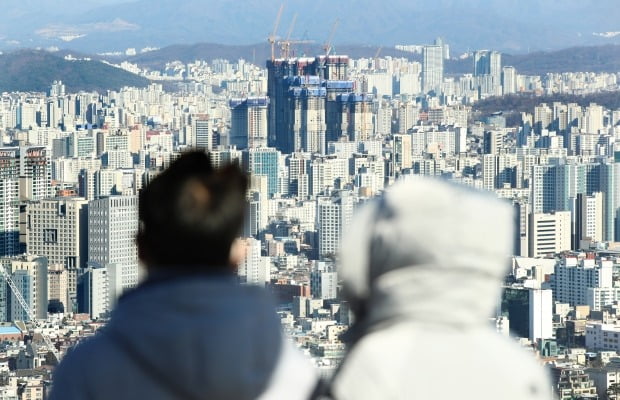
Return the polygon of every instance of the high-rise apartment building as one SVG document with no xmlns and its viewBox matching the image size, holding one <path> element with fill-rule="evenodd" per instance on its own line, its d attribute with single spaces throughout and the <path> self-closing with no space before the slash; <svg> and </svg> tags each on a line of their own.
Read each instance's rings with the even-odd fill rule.
<svg viewBox="0 0 620 400">
<path fill-rule="evenodd" d="M 407 134 L 394 134 L 393 137 L 393 152 L 394 168 L 398 170 L 407 169 L 412 167 L 412 148 L 411 135 Z"/>
<path fill-rule="evenodd" d="M 441 87 L 443 80 L 443 50 L 442 46 L 434 45 L 430 45 L 428 46 L 424 46 L 423 51 L 422 80 L 422 88 L 424 93 L 427 93 L 431 91 L 438 93 L 441 91 Z"/>
<path fill-rule="evenodd" d="M 349 80 L 335 80 L 331 81 L 325 81 L 324 83 L 326 90 L 325 118 L 326 128 L 326 142 L 334 142 L 340 140 L 344 136 L 348 135 L 347 130 L 342 128 L 343 110 L 343 96 L 345 104 L 348 95 L 354 92 L 354 82 Z"/>
<path fill-rule="evenodd" d="M 107 272 L 111 275 L 109 288 L 110 298 L 114 300 L 125 290 L 137 286 L 139 278 L 139 270 L 137 250 L 135 239 L 138 229 L 138 196 L 111 196 L 91 201 L 89 207 L 88 222 L 89 261 L 99 266 L 113 268 L 115 273 Z"/>
<path fill-rule="evenodd" d="M 256 175 L 254 174 L 250 176 L 250 183 L 247 195 L 248 199 L 248 206 L 246 212 L 246 219 L 244 228 L 245 236 L 257 236 L 261 231 L 267 227 L 268 221 L 268 201 L 269 197 L 268 190 L 268 177 L 265 175 Z"/>
<path fill-rule="evenodd" d="M 213 147 L 213 141 L 212 122 L 208 115 L 192 115 L 191 135 L 191 139 L 189 142 L 192 147 L 207 150 L 211 150 Z"/>
<path fill-rule="evenodd" d="M 333 118 L 337 118 L 335 99 L 338 94 L 351 92 L 353 82 L 347 81 L 349 58 L 345 56 L 332 55 L 313 58 L 278 59 L 267 61 L 269 109 L 269 145 L 275 147 L 285 153 L 297 151 L 305 151 L 325 154 L 326 140 L 333 140 L 339 132 L 331 131 L 328 135 L 328 125 L 334 127 Z"/>
<path fill-rule="evenodd" d="M 502 68 L 502 82 L 501 82 L 503 90 L 504 95 L 516 93 L 518 89 L 517 84 L 517 73 L 515 68 L 511 66 L 506 66 Z"/>
<path fill-rule="evenodd" d="M 251 97 L 246 99 L 234 99 L 230 101 L 231 114 L 230 145 L 235 145 L 238 149 L 253 148 L 267 147 L 268 114 L 269 97 Z"/>
<path fill-rule="evenodd" d="M 49 197 L 51 186 L 51 172 L 49 155 L 45 147 L 33 146 L 35 147 L 10 147 L 0 148 L 0 217 L 0 256 L 18 254 L 24 250 L 19 244 L 20 226 L 20 201 L 31 200 L 36 200 Z"/>
<path fill-rule="evenodd" d="M 72 306 L 76 293 L 77 278 L 82 268 L 86 266 L 88 255 L 88 200 L 78 197 L 58 197 L 27 203 L 25 216 L 26 220 L 26 248 L 29 253 L 47 257 L 49 265 L 57 265 L 66 271 L 68 301 L 63 302 L 66 311 L 73 311 Z"/>
<path fill-rule="evenodd" d="M 11 273 L 11 277 L 34 316 L 38 319 L 46 319 L 48 310 L 48 261 L 46 257 L 42 257 L 30 255 L 1 260 L 6 272 Z M 23 307 L 17 300 L 15 294 L 11 292 L 9 300 L 9 311 L 8 320 L 19 320 L 26 321 L 30 319 Z"/>
<path fill-rule="evenodd" d="M 325 88 L 319 86 L 317 78 L 317 84 L 302 84 L 302 87 L 294 87 L 289 90 L 287 96 L 290 106 L 287 120 L 289 125 L 284 128 L 289 134 L 287 145 L 289 151 L 304 151 L 314 153 L 325 154 L 326 137 L 325 105 L 327 92 Z M 306 78 L 299 78 L 302 80 Z"/>
<path fill-rule="evenodd" d="M 246 171 L 253 175 L 263 175 L 267 177 L 267 184 L 268 196 L 270 197 L 277 193 L 278 193 L 279 181 L 280 157 L 280 152 L 273 148 L 251 148 L 243 151 L 242 156 L 243 166 Z"/>
<path fill-rule="evenodd" d="M 613 284 L 612 278 L 613 270 L 613 261 L 602 259 L 598 260 L 587 258 L 565 257 L 556 263 L 552 282 L 552 286 L 554 293 L 554 300 L 563 303 L 567 303 L 572 306 L 588 304 L 588 288 L 611 288 Z"/>
<path fill-rule="evenodd" d="M 48 290 L 49 308 L 50 312 L 55 313 L 69 312 L 73 310 L 70 297 L 69 296 L 69 271 L 59 264 L 50 264 L 48 267 Z"/>
<path fill-rule="evenodd" d="M 496 79 L 497 83 L 499 84 L 501 76 L 501 53 L 496 51 L 482 50 L 474 52 L 474 76 L 478 76 L 489 75 Z"/>
<path fill-rule="evenodd" d="M 343 190 L 334 193 L 330 196 L 322 197 L 317 197 L 317 202 L 318 242 L 319 256 L 323 257 L 337 254 L 340 241 L 343 231 L 349 224 L 352 217 L 354 205 L 353 193 Z"/>
<path fill-rule="evenodd" d="M 556 212 L 539 214 L 535 213 L 530 214 L 529 229 L 529 257 L 538 257 L 551 256 L 557 253 L 571 249 L 571 215 L 570 211 L 560 211 Z"/>
<path fill-rule="evenodd" d="M 344 137 L 351 141 L 366 141 L 372 138 L 374 131 L 374 126 L 372 109 L 373 103 L 373 97 L 369 95 L 361 95 L 350 93 L 338 95 L 336 100 L 337 108 L 337 116 L 334 122 L 334 126 L 329 129 L 335 136 L 334 140 Z"/>
<path fill-rule="evenodd" d="M 483 138 L 484 154 L 498 154 L 500 150 L 504 147 L 503 145 L 504 133 L 500 130 L 491 130 L 489 131 L 485 131 Z"/>
<path fill-rule="evenodd" d="M 79 278 L 78 285 L 78 293 L 77 300 L 79 312 L 89 314 L 91 319 L 95 319 L 107 316 L 111 308 L 109 288 L 108 268 L 99 266 L 95 267 L 88 267 Z"/>
<path fill-rule="evenodd" d="M 19 148 L 0 148 L 0 256 L 6 256 L 15 255 L 20 252 L 19 235 L 19 217 L 20 213 L 19 202 L 19 183 L 20 179 L 19 152 Z"/>
<path fill-rule="evenodd" d="M 245 239 L 245 255 L 243 261 L 239 264 L 238 273 L 242 281 L 248 284 L 251 284 L 264 286 L 270 279 L 270 258 L 261 256 L 261 241 L 251 238 Z"/>
<path fill-rule="evenodd" d="M 552 123 L 553 119 L 553 111 L 546 103 L 542 103 L 534 108 L 534 132 L 540 135 L 544 129 L 549 129 Z"/>
<path fill-rule="evenodd" d="M 600 192 L 595 192 L 589 196 L 583 193 L 577 194 L 573 215 L 575 222 L 574 240 L 573 249 L 576 250 L 581 248 L 580 243 L 583 239 L 598 242 L 603 241 L 603 229 L 604 225 L 603 212 L 603 194 Z"/>
<path fill-rule="evenodd" d="M 547 289 L 520 287 L 509 287 L 504 289 L 502 296 L 501 311 L 504 316 L 507 316 L 510 322 L 510 330 L 515 337 L 528 338 L 533 341 L 553 337 L 552 291 Z"/>
<path fill-rule="evenodd" d="M 310 274 L 311 292 L 313 298 L 318 299 L 336 299 L 338 295 L 338 280 L 337 273 L 334 266 L 331 264 L 329 265 L 324 262 L 316 261 L 313 266 Z"/>
<path fill-rule="evenodd" d="M 20 162 L 19 161 L 20 171 L 20 200 L 38 200 L 51 196 L 51 173 L 50 156 L 45 147 L 34 146 L 32 147 L 23 147 L 19 148 Z"/>
<path fill-rule="evenodd" d="M 534 342 L 540 339 L 550 339 L 554 337 L 553 332 L 553 311 L 552 290 L 547 289 L 529 288 L 529 315 L 530 319 L 529 328 L 529 339 Z"/>
<path fill-rule="evenodd" d="M 437 37 L 434 42 L 434 46 L 435 45 L 442 47 L 442 53 L 443 57 L 446 61 L 450 59 L 450 48 L 449 44 L 445 43 L 441 37 Z"/>
<path fill-rule="evenodd" d="M 602 227 L 603 240 L 611 240 L 615 237 L 616 205 L 616 193 L 615 163 L 566 163 L 562 161 L 551 165 L 533 165 L 531 180 L 531 201 L 533 213 L 538 213 L 556 211 L 573 211 L 573 203 L 579 193 L 590 195 L 596 192 L 601 192 L 603 197 L 603 222 Z"/>
<path fill-rule="evenodd" d="M 57 197 L 28 203 L 26 212 L 27 218 L 26 228 L 27 232 L 27 249 L 29 253 L 47 257 L 50 264 L 59 264 L 70 270 L 85 268 L 88 257 L 88 200 L 78 197 Z"/>
</svg>

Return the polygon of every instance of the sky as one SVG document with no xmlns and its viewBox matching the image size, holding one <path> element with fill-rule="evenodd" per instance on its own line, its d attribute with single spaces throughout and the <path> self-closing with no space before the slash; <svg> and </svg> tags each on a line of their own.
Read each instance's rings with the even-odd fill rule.
<svg viewBox="0 0 620 400">
<path fill-rule="evenodd" d="M 514 53 L 563 48 L 580 45 L 620 44 L 620 8 L 615 0 L 318 0 L 311 1 L 288 0 L 285 4 L 278 34 L 284 36 L 295 13 L 298 19 L 291 36 L 323 42 L 335 21 L 339 20 L 333 43 L 383 45 L 431 43 L 439 35 L 457 51 L 480 48 L 491 48 Z M 75 49 L 86 53 L 123 50 L 129 47 L 161 47 L 169 45 L 208 42 L 227 44 L 251 44 L 265 41 L 273 26 L 281 0 L 56 0 L 51 1 L 29 0 L 3 0 L 3 11 L 0 15 L 0 49 L 31 47 L 51 47 Z"/>
</svg>

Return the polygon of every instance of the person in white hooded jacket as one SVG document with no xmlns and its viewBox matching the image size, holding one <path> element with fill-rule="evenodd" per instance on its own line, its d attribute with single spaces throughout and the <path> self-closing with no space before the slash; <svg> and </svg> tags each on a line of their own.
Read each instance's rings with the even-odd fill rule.
<svg viewBox="0 0 620 400">
<path fill-rule="evenodd" d="M 339 273 L 343 281 L 344 296 L 350 302 L 356 321 L 344 338 L 349 347 L 348 353 L 331 383 L 331 396 L 338 400 L 391 399 L 473 399 L 532 400 L 553 398 L 551 383 L 545 370 L 532 355 L 520 348 L 514 341 L 495 332 L 489 321 L 496 308 L 513 243 L 514 227 L 512 208 L 489 193 L 477 191 L 440 180 L 428 178 L 413 178 L 396 183 L 380 197 L 361 207 L 343 238 Z"/>
</svg>

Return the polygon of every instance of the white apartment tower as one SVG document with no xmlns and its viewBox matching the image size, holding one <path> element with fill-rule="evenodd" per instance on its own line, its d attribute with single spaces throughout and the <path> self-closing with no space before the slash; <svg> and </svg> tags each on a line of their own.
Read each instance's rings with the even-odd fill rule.
<svg viewBox="0 0 620 400">
<path fill-rule="evenodd" d="M 81 312 L 89 314 L 92 319 L 102 318 L 106 316 L 110 310 L 111 299 L 109 292 L 108 268 L 100 267 L 90 267 L 80 276 L 78 304 Z"/>
<path fill-rule="evenodd" d="M 603 242 L 603 228 L 604 224 L 603 215 L 603 193 L 599 192 L 595 192 L 590 196 L 581 193 L 577 194 L 575 210 L 573 214 L 575 218 L 575 241 L 574 248 L 577 249 L 581 248 L 580 241 L 585 239 L 597 242 Z"/>
<path fill-rule="evenodd" d="M 102 266 L 114 266 L 116 277 L 110 281 L 119 283 L 119 285 L 110 285 L 110 295 L 112 299 L 119 296 L 122 292 L 137 285 L 139 277 L 139 269 L 137 251 L 135 240 L 138 229 L 138 196 L 111 196 L 91 201 L 89 209 L 88 234 L 89 244 L 89 261 Z"/>
<path fill-rule="evenodd" d="M 394 134 L 393 137 L 394 167 L 399 170 L 411 168 L 412 166 L 412 140 L 411 135 L 407 134 Z"/>
<path fill-rule="evenodd" d="M 0 256 L 6 256 L 15 255 L 20 252 L 19 239 L 19 215 L 20 211 L 19 204 L 19 157 L 18 148 L 0 148 Z"/>
<path fill-rule="evenodd" d="M 552 285 L 554 289 L 554 300 L 564 303 L 568 303 L 573 306 L 578 305 L 588 305 L 588 289 L 593 288 L 612 288 L 612 280 L 613 264 L 611 260 L 578 259 L 574 257 L 565 257 L 556 264 L 554 274 Z"/>
<path fill-rule="evenodd" d="M 540 339 L 546 339 L 553 338 L 553 312 L 552 290 L 546 289 L 529 289 L 529 328 L 529 339 L 534 342 Z"/>
<path fill-rule="evenodd" d="M 268 257 L 261 257 L 261 242 L 253 238 L 244 239 L 245 251 L 245 256 L 243 260 L 239 265 L 238 274 L 245 283 L 263 286 L 270 280 L 270 261 Z"/>
<path fill-rule="evenodd" d="M 562 251 L 571 249 L 571 211 L 557 211 L 552 213 L 534 213 L 530 214 L 529 232 L 529 257 L 538 257 L 551 256 Z"/>
<path fill-rule="evenodd" d="M 515 68 L 511 66 L 506 66 L 502 68 L 502 86 L 504 95 L 516 93 L 518 88 L 517 87 L 517 73 Z"/>
<path fill-rule="evenodd" d="M 195 148 L 199 148 L 207 150 L 212 150 L 213 144 L 213 139 L 212 124 L 208 115 L 196 115 L 192 117 L 192 136 L 191 140 L 190 145 Z"/>
<path fill-rule="evenodd" d="M 4 268 L 10 273 L 13 280 L 30 309 L 37 319 L 46 319 L 48 307 L 48 260 L 44 257 L 27 255 L 11 259 L 6 259 L 2 260 Z M 29 320 L 26 312 L 11 291 L 10 300 L 10 320 L 20 320 L 25 321 Z"/>
<path fill-rule="evenodd" d="M 423 92 L 427 93 L 430 91 L 440 92 L 442 81 L 443 83 L 443 50 L 442 46 L 434 45 L 427 46 L 424 46 L 423 51 L 422 82 L 422 86 Z"/>
<path fill-rule="evenodd" d="M 336 254 L 339 249 L 339 244 L 343 230 L 350 224 L 354 206 L 353 197 L 351 193 L 343 190 L 335 193 L 329 197 L 321 197 L 317 198 L 317 218 L 319 242 L 319 256 L 323 257 Z"/>
<path fill-rule="evenodd" d="M 338 294 L 337 288 L 338 280 L 337 273 L 333 265 L 328 265 L 324 262 L 315 262 L 310 275 L 311 291 L 313 298 L 318 299 L 336 299 Z"/>
</svg>

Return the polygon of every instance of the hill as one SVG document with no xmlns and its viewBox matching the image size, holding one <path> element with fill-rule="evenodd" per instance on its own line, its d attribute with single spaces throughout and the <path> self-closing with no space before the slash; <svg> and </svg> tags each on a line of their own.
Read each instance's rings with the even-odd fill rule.
<svg viewBox="0 0 620 400">
<path fill-rule="evenodd" d="M 502 54 L 502 65 L 510 65 L 515 67 L 520 74 L 537 75 L 543 75 L 549 72 L 620 72 L 620 45 L 606 45 L 602 46 L 574 47 L 555 51 L 540 52 L 518 55 Z M 211 43 L 200 43 L 191 45 L 175 45 L 130 57 L 126 60 L 151 68 L 161 68 L 166 62 L 177 60 L 184 62 L 191 62 L 198 59 L 210 61 L 214 59 L 224 59 L 235 61 L 241 58 L 259 65 L 265 65 L 265 61 L 270 57 L 270 49 L 267 43 L 260 43 L 252 45 L 230 45 Z M 380 47 L 369 45 L 339 45 L 334 47 L 335 53 L 348 55 L 353 58 L 374 57 Z M 473 72 L 473 62 L 472 58 L 447 60 L 445 64 L 445 71 L 447 75 L 459 75 Z M 401 51 L 388 47 L 381 47 L 380 56 L 401 57 L 421 62 L 421 55 Z M 324 53 L 323 49 L 317 44 L 310 44 L 297 46 L 295 55 L 314 55 Z"/>
<path fill-rule="evenodd" d="M 46 91 L 54 80 L 62 80 L 66 87 L 67 91 L 76 92 L 81 90 L 102 92 L 111 89 L 118 89 L 124 86 L 146 87 L 149 83 L 147 79 L 134 74 L 98 61 L 75 60 L 71 61 L 50 52 L 30 50 L 22 50 L 0 55 L 0 91 L 35 91 L 39 92 Z"/>
<path fill-rule="evenodd" d="M 270 46 L 266 43 L 261 43 L 250 45 L 230 45 L 211 43 L 198 43 L 191 45 L 176 45 L 168 46 L 158 50 L 140 54 L 127 58 L 127 61 L 151 68 L 160 68 L 167 62 L 177 60 L 187 63 L 197 60 L 205 60 L 210 62 L 215 59 L 226 59 L 232 61 L 244 59 L 255 64 L 264 66 L 266 61 L 270 56 Z M 372 57 L 377 53 L 379 46 L 363 45 L 338 45 L 333 48 L 333 54 L 344 54 L 353 58 Z M 324 50 L 317 44 L 296 45 L 293 56 L 324 54 Z M 380 56 L 402 57 L 412 59 L 421 60 L 421 56 L 387 47 L 381 47 Z M 108 58 L 112 61 L 118 62 L 120 58 Z M 277 48 L 275 54 L 279 54 Z"/>
<path fill-rule="evenodd" d="M 543 75 L 549 72 L 602 72 L 620 72 L 620 45 L 606 45 L 602 46 L 573 47 L 559 50 L 516 55 L 502 54 L 502 65 L 514 66 L 519 74 L 536 75 Z M 447 74 L 456 74 L 471 73 L 473 69 L 473 63 L 472 58 L 461 60 L 451 60 L 446 63 L 445 69 Z"/>
<path fill-rule="evenodd" d="M 542 103 L 546 103 L 550 106 L 553 102 L 572 103 L 576 103 L 583 107 L 593 103 L 599 104 L 608 109 L 615 110 L 620 109 L 620 97 L 617 92 L 603 92 L 584 95 L 559 94 L 539 96 L 532 94 L 517 94 L 499 97 L 492 97 L 479 101 L 473 105 L 474 118 L 478 118 L 490 115 L 496 112 L 502 112 L 506 118 L 508 126 L 517 126 L 520 122 L 520 112 L 534 113 L 534 107 Z"/>
</svg>

